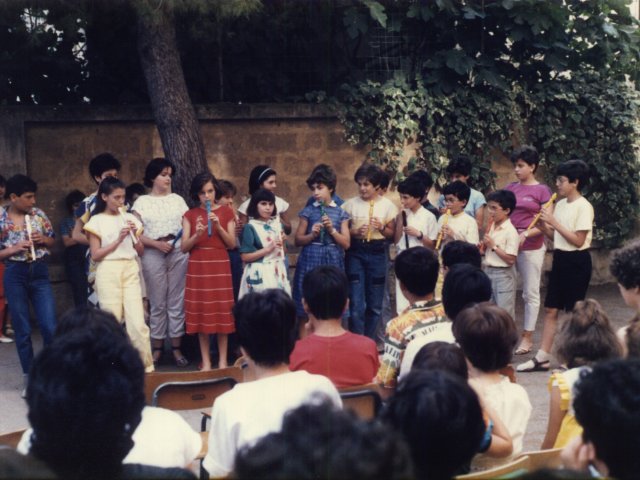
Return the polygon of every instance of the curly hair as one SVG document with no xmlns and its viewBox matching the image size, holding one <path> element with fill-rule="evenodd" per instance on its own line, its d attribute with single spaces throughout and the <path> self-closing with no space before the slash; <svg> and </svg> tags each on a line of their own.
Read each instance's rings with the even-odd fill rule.
<svg viewBox="0 0 640 480">
<path fill-rule="evenodd" d="M 598 302 L 593 299 L 577 302 L 571 314 L 561 325 L 556 340 L 556 357 L 570 368 L 588 365 L 601 361 L 621 357 L 621 346 L 612 327 L 608 317 Z"/>
<path fill-rule="evenodd" d="M 613 252 L 610 264 L 610 271 L 616 279 L 625 289 L 629 289 L 640 286 L 640 240 L 637 240 Z"/>
</svg>

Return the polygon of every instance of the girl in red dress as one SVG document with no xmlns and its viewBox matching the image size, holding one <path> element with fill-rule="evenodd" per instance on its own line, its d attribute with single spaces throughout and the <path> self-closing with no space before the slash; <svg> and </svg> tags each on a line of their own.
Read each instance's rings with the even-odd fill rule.
<svg viewBox="0 0 640 480">
<path fill-rule="evenodd" d="M 236 331 L 232 311 L 234 301 L 229 258 L 226 250 L 235 248 L 235 215 L 229 207 L 215 204 L 218 189 L 215 177 L 209 172 L 196 175 L 191 183 L 190 194 L 193 200 L 199 203 L 198 207 L 192 208 L 183 215 L 183 239 L 181 247 L 182 251 L 189 254 L 185 293 L 185 321 L 187 334 L 198 333 L 200 350 L 202 357 L 202 370 L 212 370 L 209 339 L 210 334 L 217 334 L 219 358 L 218 367 L 223 368 L 227 366 L 227 354 L 228 334 Z"/>
</svg>

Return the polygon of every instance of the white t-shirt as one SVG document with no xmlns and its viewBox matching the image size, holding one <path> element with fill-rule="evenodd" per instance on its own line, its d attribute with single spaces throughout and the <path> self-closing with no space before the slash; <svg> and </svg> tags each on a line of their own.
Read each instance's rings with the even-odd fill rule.
<svg viewBox="0 0 640 480">
<path fill-rule="evenodd" d="M 209 450 L 202 464 L 211 477 L 224 477 L 232 471 L 236 453 L 241 447 L 252 444 L 267 434 L 280 430 L 285 413 L 306 403 L 317 402 L 327 399 L 339 408 L 343 405 L 338 392 L 329 379 L 323 376 L 310 374 L 305 371 L 296 371 L 265 378 L 246 383 L 237 384 L 232 390 L 220 396 L 213 405 L 209 441 Z"/>
<path fill-rule="evenodd" d="M 398 382 L 409 373 L 416 355 L 421 348 L 431 342 L 440 341 L 448 343 L 457 343 L 452 332 L 452 322 L 449 321 L 436 324 L 437 329 L 430 331 L 428 335 L 417 337 L 408 343 L 402 359 L 398 376 Z"/>
<path fill-rule="evenodd" d="M 148 238 L 155 239 L 161 238 L 170 235 L 177 235 L 182 227 L 182 218 L 185 212 L 189 209 L 183 198 L 179 194 L 172 193 L 164 196 L 144 195 L 138 197 L 133 206 L 132 210 L 139 214 L 142 220 L 145 230 L 145 234 Z"/>
<path fill-rule="evenodd" d="M 92 216 L 88 222 L 84 225 L 84 230 L 93 234 L 100 238 L 102 247 L 112 244 L 119 236 L 121 229 L 126 226 L 125 220 L 119 215 L 113 215 L 105 213 L 101 213 Z M 118 246 L 115 250 L 104 257 L 103 261 L 114 260 L 135 259 L 138 255 L 133 245 L 131 235 L 128 235 Z M 141 222 L 133 214 L 124 213 L 126 220 L 131 221 L 135 224 L 137 230 L 135 234 L 138 238 L 143 231 Z"/>
<path fill-rule="evenodd" d="M 425 208 L 421 206 L 415 213 L 408 209 L 403 209 L 406 214 L 407 222 L 407 226 L 413 227 L 420 231 L 424 236 L 432 240 L 437 239 L 438 229 L 438 224 L 435 216 Z M 396 248 L 398 253 L 406 249 L 406 237 L 408 240 L 409 248 L 417 246 L 423 246 L 422 241 L 413 236 L 407 236 L 404 232 L 396 246 Z"/>
<path fill-rule="evenodd" d="M 591 204 L 582 196 L 570 203 L 565 199 L 560 200 L 557 204 L 554 213 L 554 215 L 558 222 L 573 232 L 582 231 L 588 231 L 584 244 L 579 248 L 569 242 L 560 234 L 556 230 L 554 233 L 554 248 L 559 250 L 568 251 L 576 251 L 588 249 L 591 245 L 594 216 L 594 210 Z"/>
<path fill-rule="evenodd" d="M 517 231 L 508 218 L 498 227 L 493 223 L 488 233 L 488 234 L 493 240 L 498 248 L 499 248 L 507 254 L 517 256 L 519 248 L 519 236 Z M 509 267 L 509 265 L 493 251 L 491 249 L 487 249 L 485 253 L 485 266 L 496 267 Z"/>
<path fill-rule="evenodd" d="M 280 197 L 276 195 L 275 198 L 275 206 L 278 214 L 285 213 L 289 208 L 290 204 Z M 251 199 L 250 197 L 243 201 L 238 208 L 238 212 L 244 215 L 247 215 L 247 209 Z"/>
<path fill-rule="evenodd" d="M 176 412 L 161 408 L 146 406 L 142 411 L 142 418 L 132 437 L 134 445 L 122 462 L 126 464 L 141 464 L 166 468 L 185 468 L 196 458 L 202 447 L 202 440 L 200 434 L 194 431 L 186 421 Z M 25 455 L 29 453 L 31 446 L 31 435 L 33 431 L 30 427 L 23 434 L 17 448 L 18 452 Z"/>
<path fill-rule="evenodd" d="M 465 207 L 464 212 L 474 218 L 478 209 L 487 204 L 484 195 L 479 191 L 470 187 L 470 196 L 468 201 Z M 444 195 L 440 195 L 438 202 L 438 209 L 440 210 L 445 207 L 445 199 Z"/>
<path fill-rule="evenodd" d="M 368 225 L 370 221 L 369 215 L 371 207 L 370 201 L 366 201 L 359 197 L 353 197 L 345 202 L 341 207 L 351 216 L 351 229 L 358 229 L 365 225 Z M 396 217 L 398 213 L 397 207 L 391 201 L 385 197 L 376 196 L 374 199 L 372 217 L 379 219 L 383 225 L 386 225 Z M 385 238 L 379 230 L 373 230 L 371 234 L 371 240 L 381 240 Z"/>
<path fill-rule="evenodd" d="M 474 218 L 464 213 L 464 211 L 454 215 L 450 215 L 447 223 L 454 232 L 455 240 L 461 240 L 475 245 L 479 245 L 479 235 L 477 222 Z M 441 215 L 438 221 L 439 230 L 441 229 L 447 215 Z"/>
</svg>

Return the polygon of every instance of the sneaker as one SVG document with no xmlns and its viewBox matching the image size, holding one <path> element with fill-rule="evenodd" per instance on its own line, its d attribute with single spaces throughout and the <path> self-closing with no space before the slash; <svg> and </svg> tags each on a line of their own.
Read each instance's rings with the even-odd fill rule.
<svg viewBox="0 0 640 480">
<path fill-rule="evenodd" d="M 11 338 L 6 336 L 0 336 L 0 343 L 3 343 L 7 344 L 12 343 L 15 341 Z"/>
</svg>

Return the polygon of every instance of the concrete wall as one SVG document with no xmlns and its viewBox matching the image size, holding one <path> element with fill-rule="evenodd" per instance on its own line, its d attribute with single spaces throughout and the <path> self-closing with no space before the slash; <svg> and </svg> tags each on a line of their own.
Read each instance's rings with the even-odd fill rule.
<svg viewBox="0 0 640 480">
<path fill-rule="evenodd" d="M 91 158 L 100 152 L 111 152 L 123 163 L 121 177 L 126 183 L 141 182 L 146 163 L 153 157 L 163 156 L 162 146 L 150 110 L 146 107 L 98 107 L 83 106 L 50 108 L 30 107 L 0 107 L 0 172 L 6 177 L 16 173 L 26 173 L 39 183 L 38 204 L 51 218 L 56 228 L 64 215 L 64 195 L 76 188 L 88 193 L 96 187 L 88 173 L 88 164 Z M 345 199 L 357 194 L 352 177 L 355 170 L 363 160 L 366 152 L 365 148 L 355 148 L 345 142 L 341 125 L 332 113 L 322 106 L 297 104 L 257 105 L 221 105 L 197 107 L 209 166 L 217 177 L 229 179 L 238 187 L 237 203 L 246 195 L 249 172 L 256 164 L 268 164 L 278 172 L 278 194 L 291 203 L 291 217 L 294 221 L 309 194 L 305 181 L 313 166 L 319 163 L 328 163 L 334 167 L 338 175 L 338 192 Z M 69 297 L 61 263 L 62 243 L 58 241 L 53 251 L 51 274 L 62 308 L 69 305 L 61 300 Z M 594 284 L 611 281 L 607 268 L 608 252 L 594 252 Z M 513 180 L 511 163 L 505 158 L 494 162 L 494 170 L 498 173 L 497 186 L 501 187 Z M 398 204 L 398 196 L 392 191 L 389 197 Z"/>
</svg>

